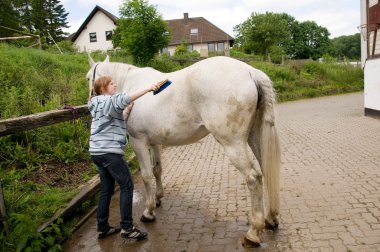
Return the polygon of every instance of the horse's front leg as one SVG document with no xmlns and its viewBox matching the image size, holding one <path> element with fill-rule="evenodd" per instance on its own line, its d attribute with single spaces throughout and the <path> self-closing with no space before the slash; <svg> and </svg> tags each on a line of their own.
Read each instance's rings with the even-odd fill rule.
<svg viewBox="0 0 380 252">
<path fill-rule="evenodd" d="M 162 172 L 161 151 L 162 147 L 161 145 L 152 145 L 152 152 L 153 156 L 152 161 L 153 159 L 153 172 L 156 179 L 156 206 L 160 206 L 161 204 L 161 199 L 163 196 L 163 189 L 161 177 L 162 173 Z"/>
<path fill-rule="evenodd" d="M 142 178 L 145 186 L 146 194 L 146 208 L 142 214 L 141 221 L 146 222 L 151 222 L 155 220 L 155 216 L 154 209 L 156 206 L 155 198 L 156 200 L 156 191 L 153 185 L 154 179 L 153 169 L 153 165 L 150 156 L 148 139 L 144 138 L 136 138 L 130 137 L 130 142 L 139 162 Z"/>
</svg>

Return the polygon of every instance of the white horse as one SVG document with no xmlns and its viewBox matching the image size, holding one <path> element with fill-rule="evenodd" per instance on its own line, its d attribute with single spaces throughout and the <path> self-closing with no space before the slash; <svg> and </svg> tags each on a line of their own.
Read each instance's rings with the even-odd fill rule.
<svg viewBox="0 0 380 252">
<path fill-rule="evenodd" d="M 156 95 L 145 95 L 136 101 L 127 122 L 127 130 L 130 137 L 130 143 L 138 159 L 146 191 L 146 208 L 141 218 L 142 221 L 155 221 L 155 207 L 160 205 L 163 192 L 161 177 L 162 173 L 160 151 L 162 145 L 169 146 L 183 145 L 195 142 L 211 133 L 214 137 L 224 148 L 226 154 L 232 163 L 243 175 L 250 192 L 251 202 L 251 211 L 249 219 L 251 225 L 245 237 L 250 246 L 259 246 L 260 240 L 259 235 L 264 228 L 274 228 L 278 227 L 280 150 L 276 131 L 274 110 L 275 98 L 271 80 L 262 72 L 240 61 L 226 57 L 215 57 L 203 60 L 184 69 L 170 73 L 163 73 L 151 68 L 139 68 L 132 65 L 117 63 L 110 63 L 107 56 L 105 62 L 95 63 L 90 56 L 91 68 L 87 75 L 91 91 L 93 81 L 98 77 L 106 75 L 111 76 L 118 86 L 120 92 L 127 92 L 135 91 L 164 79 L 170 79 L 173 83 L 160 93 Z M 153 187 L 155 177 L 157 188 Z"/>
</svg>

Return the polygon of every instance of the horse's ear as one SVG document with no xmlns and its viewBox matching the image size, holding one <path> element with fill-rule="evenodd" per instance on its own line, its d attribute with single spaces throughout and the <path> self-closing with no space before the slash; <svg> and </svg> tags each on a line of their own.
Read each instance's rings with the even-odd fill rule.
<svg viewBox="0 0 380 252">
<path fill-rule="evenodd" d="M 108 62 L 106 63 L 110 62 L 109 57 L 109 55 L 107 55 L 104 61 L 104 62 Z"/>
<path fill-rule="evenodd" d="M 90 54 L 87 52 L 89 60 L 90 67 L 93 67 L 91 66 L 95 65 L 95 63 Z"/>
</svg>

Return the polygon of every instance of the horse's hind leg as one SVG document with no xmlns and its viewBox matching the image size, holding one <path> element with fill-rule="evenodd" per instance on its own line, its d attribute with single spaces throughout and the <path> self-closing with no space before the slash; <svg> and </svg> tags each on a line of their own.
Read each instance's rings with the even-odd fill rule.
<svg viewBox="0 0 380 252">
<path fill-rule="evenodd" d="M 146 207 L 140 221 L 146 222 L 150 222 L 155 220 L 155 216 L 154 209 L 156 206 L 155 200 L 156 196 L 155 188 L 153 186 L 154 178 L 153 169 L 153 165 L 151 161 L 149 149 L 149 142 L 145 139 L 139 139 L 130 137 L 130 142 L 133 149 L 138 159 L 140 167 L 142 178 L 145 186 L 146 194 Z"/>
<path fill-rule="evenodd" d="M 152 145 L 153 157 L 153 173 L 155 177 L 156 181 L 156 206 L 160 206 L 161 204 L 161 199 L 163 196 L 163 189 L 161 177 L 162 173 L 161 151 L 162 146 L 160 145 Z"/>
<path fill-rule="evenodd" d="M 246 141 L 223 143 L 222 141 L 218 141 L 223 145 L 225 149 L 226 154 L 229 158 L 232 163 L 243 175 L 246 181 L 247 186 L 250 192 L 251 200 L 251 212 L 249 218 L 251 226 L 249 230 L 246 235 L 246 239 L 248 239 L 251 246 L 260 246 L 260 240 L 259 236 L 264 227 L 263 204 L 263 188 L 262 175 L 259 163 L 254 157 L 253 161 L 249 154 L 251 152 Z"/>
</svg>

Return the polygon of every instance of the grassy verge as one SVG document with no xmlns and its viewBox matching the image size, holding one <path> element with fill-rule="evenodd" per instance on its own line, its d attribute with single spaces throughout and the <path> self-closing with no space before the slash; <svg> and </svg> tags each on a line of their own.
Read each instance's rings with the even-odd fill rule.
<svg viewBox="0 0 380 252">
<path fill-rule="evenodd" d="M 279 102 L 315 97 L 328 95 L 332 95 L 360 91 L 364 89 L 364 78 L 362 69 L 348 64 L 326 63 L 321 63 L 309 60 L 311 61 L 291 61 L 284 65 L 276 65 L 266 62 L 257 62 L 251 63 L 252 66 L 265 72 L 273 81 Z"/>
</svg>

